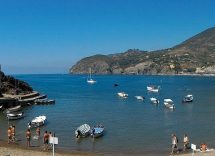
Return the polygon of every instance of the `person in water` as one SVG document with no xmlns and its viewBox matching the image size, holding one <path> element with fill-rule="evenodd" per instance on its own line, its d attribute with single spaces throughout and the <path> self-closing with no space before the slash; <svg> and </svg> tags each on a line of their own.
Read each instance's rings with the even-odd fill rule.
<svg viewBox="0 0 215 156">
<path fill-rule="evenodd" d="M 15 125 L 13 125 L 11 129 L 12 135 L 12 140 L 14 143 L 15 139 Z"/>
<path fill-rule="evenodd" d="M 49 139 L 49 135 L 47 131 L 46 130 L 43 136 L 44 148 L 44 150 L 47 150 L 48 149 Z"/>
<path fill-rule="evenodd" d="M 7 131 L 8 135 L 8 145 L 12 140 L 12 128 L 10 127 L 9 126 Z"/>
<path fill-rule="evenodd" d="M 186 151 L 188 148 L 189 143 L 189 139 L 187 135 L 188 134 L 185 134 L 183 140 L 184 145 L 184 149 L 182 150 Z"/>
<path fill-rule="evenodd" d="M 39 139 L 40 136 L 40 130 L 39 126 L 36 130 L 36 134 Z"/>
<path fill-rule="evenodd" d="M 172 149 L 170 154 L 172 155 L 176 149 L 177 153 L 179 153 L 177 145 L 178 144 L 178 140 L 175 134 L 172 134 Z"/>
<path fill-rule="evenodd" d="M 207 145 L 204 143 L 202 143 L 200 147 L 200 149 L 202 152 L 206 152 L 207 148 Z"/>
<path fill-rule="evenodd" d="M 76 138 L 80 138 L 81 134 L 80 130 L 77 130 L 77 133 Z"/>
<path fill-rule="evenodd" d="M 26 143 L 27 147 L 30 147 L 31 134 L 30 129 L 27 129 L 26 134 Z"/>
</svg>

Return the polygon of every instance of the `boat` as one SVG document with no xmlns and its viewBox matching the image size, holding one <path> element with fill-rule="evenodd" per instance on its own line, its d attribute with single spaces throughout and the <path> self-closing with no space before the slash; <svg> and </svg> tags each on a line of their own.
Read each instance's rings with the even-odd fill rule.
<svg viewBox="0 0 215 156">
<path fill-rule="evenodd" d="M 129 95 L 124 92 L 119 92 L 117 93 L 119 97 L 127 98 L 128 96 Z"/>
<path fill-rule="evenodd" d="M 22 112 L 20 113 L 11 113 L 7 114 L 7 119 L 10 120 L 15 120 L 20 119 L 24 117 L 24 113 Z"/>
<path fill-rule="evenodd" d="M 142 100 L 143 102 L 144 98 L 143 96 L 136 96 L 134 97 L 138 100 Z"/>
<path fill-rule="evenodd" d="M 89 70 L 89 76 L 87 80 L 87 81 L 89 84 L 93 84 L 96 83 L 96 80 L 93 80 L 91 74 L 91 67 Z"/>
<path fill-rule="evenodd" d="M 193 100 L 193 95 L 189 94 L 190 95 L 186 95 L 183 100 L 183 102 L 192 102 Z"/>
<path fill-rule="evenodd" d="M 32 118 L 32 121 L 28 123 L 28 127 L 30 128 L 37 127 L 41 126 L 45 124 L 47 120 L 46 116 L 42 115 L 37 117 L 36 116 L 33 120 Z"/>
<path fill-rule="evenodd" d="M 164 106 L 167 108 L 171 109 L 175 109 L 174 102 L 170 99 L 164 99 Z"/>
<path fill-rule="evenodd" d="M 147 86 L 147 91 L 152 92 L 159 92 L 159 88 L 161 87 L 157 86 L 159 87 L 153 86 Z"/>
<path fill-rule="evenodd" d="M 50 100 L 46 98 L 44 99 L 37 99 L 33 102 L 38 105 L 41 104 L 54 104 L 55 102 L 55 100 L 50 99 Z"/>
<path fill-rule="evenodd" d="M 6 109 L 5 111 L 7 114 L 10 113 L 19 111 L 21 109 L 21 105 L 17 105 L 17 106 Z"/>
<path fill-rule="evenodd" d="M 4 108 L 3 107 L 3 105 L 0 105 L 0 109 Z"/>
<path fill-rule="evenodd" d="M 88 124 L 84 124 L 80 126 L 76 129 L 75 134 L 75 135 L 77 138 L 82 137 L 87 137 L 90 133 L 90 126 Z"/>
<path fill-rule="evenodd" d="M 91 135 L 93 138 L 97 138 L 103 135 L 104 133 L 104 126 L 98 125 L 100 126 L 95 126 L 91 131 Z"/>
<path fill-rule="evenodd" d="M 150 99 L 151 103 L 155 104 L 159 104 L 159 100 L 153 97 L 151 98 Z"/>
</svg>

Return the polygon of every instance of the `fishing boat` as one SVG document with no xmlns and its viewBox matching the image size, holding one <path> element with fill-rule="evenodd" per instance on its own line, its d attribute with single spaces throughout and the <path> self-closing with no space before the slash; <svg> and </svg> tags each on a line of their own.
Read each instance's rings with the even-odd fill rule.
<svg viewBox="0 0 215 156">
<path fill-rule="evenodd" d="M 35 118 L 31 120 L 32 121 L 28 123 L 28 127 L 30 128 L 37 127 L 41 126 L 45 124 L 47 120 L 46 116 L 42 115 L 41 116 L 35 117 Z"/>
<path fill-rule="evenodd" d="M 143 102 L 144 98 L 143 96 L 136 96 L 134 97 L 138 100 L 142 100 Z"/>
<path fill-rule="evenodd" d="M 100 126 L 95 126 L 91 131 L 91 135 L 93 138 L 97 138 L 103 135 L 104 133 L 104 126 L 98 125 Z"/>
<path fill-rule="evenodd" d="M 88 124 L 84 124 L 80 126 L 76 129 L 75 134 L 75 135 L 77 138 L 82 137 L 87 137 L 90 133 L 90 126 Z"/>
<path fill-rule="evenodd" d="M 89 84 L 93 84 L 96 83 L 96 80 L 93 80 L 91 74 L 92 74 L 91 67 L 89 70 L 89 75 L 87 81 Z"/>
<path fill-rule="evenodd" d="M 147 86 L 147 91 L 152 92 L 159 92 L 159 88 L 161 87 L 157 86 L 159 87 L 153 86 Z"/>
<path fill-rule="evenodd" d="M 127 96 L 129 95 L 124 92 L 119 92 L 117 93 L 119 97 L 125 98 L 129 97 Z"/>
<path fill-rule="evenodd" d="M 8 113 L 16 112 L 20 110 L 21 110 L 21 105 L 17 105 L 17 106 L 6 109 L 5 111 L 8 115 Z"/>
<path fill-rule="evenodd" d="M 159 104 L 159 100 L 153 97 L 151 98 L 150 99 L 151 103 L 155 104 Z"/>
<path fill-rule="evenodd" d="M 11 113 L 7 114 L 7 119 L 10 120 L 15 120 L 20 119 L 24 117 L 24 113 L 22 112 L 20 113 Z"/>
<path fill-rule="evenodd" d="M 193 95 L 189 94 L 190 95 L 186 95 L 183 100 L 183 102 L 192 102 L 193 100 Z"/>
<path fill-rule="evenodd" d="M 170 99 L 164 99 L 164 106 L 167 108 L 171 109 L 175 109 L 174 102 Z"/>
</svg>

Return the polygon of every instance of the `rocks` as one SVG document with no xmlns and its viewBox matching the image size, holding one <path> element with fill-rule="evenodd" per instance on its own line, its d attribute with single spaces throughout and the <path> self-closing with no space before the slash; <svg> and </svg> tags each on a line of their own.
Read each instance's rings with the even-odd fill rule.
<svg viewBox="0 0 215 156">
<path fill-rule="evenodd" d="M 19 80 L 18 80 L 11 76 L 7 76 L 2 72 L 0 72 L 1 84 L 1 93 L 4 94 L 2 93 L 13 94 L 23 94 L 32 92 L 33 90 L 26 82 Z"/>
</svg>

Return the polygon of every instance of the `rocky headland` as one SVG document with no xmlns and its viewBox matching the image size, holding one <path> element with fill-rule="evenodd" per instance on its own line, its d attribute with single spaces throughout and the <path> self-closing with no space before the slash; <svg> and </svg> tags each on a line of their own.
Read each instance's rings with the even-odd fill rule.
<svg viewBox="0 0 215 156">
<path fill-rule="evenodd" d="M 156 74 L 164 75 L 185 74 L 183 75 L 191 74 L 195 74 L 199 75 L 206 74 L 215 74 L 215 28 L 210 28 L 194 36 L 178 45 L 171 48 L 161 50 L 153 51 L 145 51 L 137 49 L 130 49 L 125 52 L 121 53 L 114 54 L 108 55 L 100 55 L 100 54 L 84 58 L 77 62 L 74 66 L 70 68 L 69 72 L 73 74 L 85 74 L 89 72 L 89 68 L 91 68 L 92 73 L 97 74 L 133 74 L 158 75 Z"/>
</svg>

